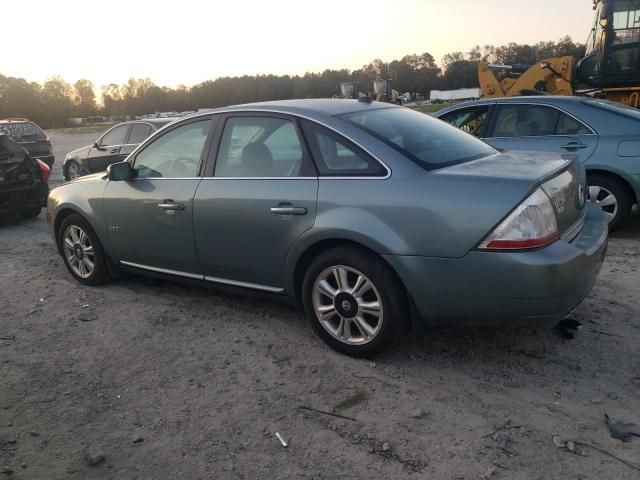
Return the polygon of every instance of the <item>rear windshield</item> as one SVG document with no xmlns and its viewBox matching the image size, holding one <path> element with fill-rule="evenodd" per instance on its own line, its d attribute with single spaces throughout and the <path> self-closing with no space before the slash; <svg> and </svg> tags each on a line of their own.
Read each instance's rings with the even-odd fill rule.
<svg viewBox="0 0 640 480">
<path fill-rule="evenodd" d="M 478 139 L 453 127 L 442 121 L 407 108 L 393 107 L 339 115 L 339 117 L 369 133 L 408 157 L 426 169 L 433 169 L 466 162 L 485 157 L 497 153 L 495 149 Z"/>
<path fill-rule="evenodd" d="M 5 133 L 18 141 L 41 140 L 46 138 L 46 134 L 35 124 L 31 122 L 4 123 L 0 122 L 0 133 Z"/>
</svg>

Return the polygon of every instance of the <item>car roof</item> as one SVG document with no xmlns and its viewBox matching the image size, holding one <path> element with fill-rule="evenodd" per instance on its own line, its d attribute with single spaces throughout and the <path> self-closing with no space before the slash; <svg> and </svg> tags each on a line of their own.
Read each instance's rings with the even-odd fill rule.
<svg viewBox="0 0 640 480">
<path fill-rule="evenodd" d="M 258 111 L 262 110 L 266 111 L 287 113 L 300 115 L 317 116 L 334 116 L 349 113 L 387 108 L 401 108 L 391 104 L 379 102 L 344 99 L 300 99 L 298 100 L 284 100 L 252 103 L 219 108 L 197 113 L 191 116 L 196 116 L 208 113 L 214 113 L 251 110 Z"/>
<path fill-rule="evenodd" d="M 470 106 L 496 104 L 510 104 L 515 103 L 520 104 L 522 103 L 555 105 L 559 106 L 564 105 L 568 106 L 586 102 L 597 101 L 597 99 L 593 99 L 589 97 L 579 96 L 566 96 L 544 95 L 532 95 L 528 96 L 520 96 L 493 98 L 482 98 L 482 99 L 458 103 L 445 108 L 432 114 L 437 117 L 456 109 Z"/>
</svg>

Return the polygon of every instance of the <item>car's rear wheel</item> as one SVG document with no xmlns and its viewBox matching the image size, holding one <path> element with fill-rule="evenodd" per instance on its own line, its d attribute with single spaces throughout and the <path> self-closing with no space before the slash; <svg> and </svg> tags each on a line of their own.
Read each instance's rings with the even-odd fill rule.
<svg viewBox="0 0 640 480">
<path fill-rule="evenodd" d="M 73 277 L 81 283 L 88 285 L 98 285 L 110 280 L 110 275 L 105 254 L 102 245 L 90 225 L 79 215 L 73 214 L 63 219 L 57 234 L 59 248 L 66 266 Z"/>
<path fill-rule="evenodd" d="M 68 180 L 72 180 L 79 177 L 80 175 L 80 169 L 79 165 L 76 161 L 72 160 L 67 163 L 65 170 L 65 178 Z"/>
<path fill-rule="evenodd" d="M 614 229 L 620 226 L 627 218 L 631 209 L 631 200 L 624 186 L 620 182 L 615 179 L 605 175 L 594 174 L 589 176 L 588 181 L 588 194 L 589 201 L 593 203 L 600 208 L 606 216 L 610 229 Z"/>
<path fill-rule="evenodd" d="M 378 257 L 362 250 L 348 247 L 340 247 L 324 252 L 312 261 L 305 275 L 302 288 L 304 308 L 315 332 L 332 348 L 347 355 L 355 357 L 372 357 L 387 349 L 398 337 L 409 315 L 406 294 L 395 272 Z"/>
</svg>

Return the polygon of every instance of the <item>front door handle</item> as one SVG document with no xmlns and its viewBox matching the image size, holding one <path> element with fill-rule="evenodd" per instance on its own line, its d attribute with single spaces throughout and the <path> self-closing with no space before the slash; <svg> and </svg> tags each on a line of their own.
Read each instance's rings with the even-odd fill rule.
<svg viewBox="0 0 640 480">
<path fill-rule="evenodd" d="M 560 147 L 568 150 L 579 149 L 583 149 L 588 147 L 587 145 L 582 143 L 576 142 L 571 142 L 567 144 Z"/>
<path fill-rule="evenodd" d="M 303 207 L 285 206 L 280 207 L 274 207 L 270 209 L 271 213 L 279 215 L 306 215 L 307 209 Z"/>
<path fill-rule="evenodd" d="M 178 211 L 185 210 L 185 205 L 180 203 L 176 203 L 171 200 L 164 200 L 163 202 L 158 204 L 157 206 L 162 209 L 164 210 L 171 211 Z"/>
<path fill-rule="evenodd" d="M 111 154 L 115 154 L 119 153 L 120 149 L 119 147 L 115 148 L 112 148 L 110 151 Z"/>
</svg>

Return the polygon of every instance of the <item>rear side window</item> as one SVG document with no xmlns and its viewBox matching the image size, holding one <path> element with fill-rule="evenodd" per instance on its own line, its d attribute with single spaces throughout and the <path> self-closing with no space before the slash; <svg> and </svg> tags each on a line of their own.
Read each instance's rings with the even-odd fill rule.
<svg viewBox="0 0 640 480">
<path fill-rule="evenodd" d="M 134 123 L 136 124 L 132 124 L 131 129 L 129 135 L 128 144 L 138 144 L 143 142 L 151 133 L 151 127 L 146 124 Z"/>
<path fill-rule="evenodd" d="M 385 143 L 426 169 L 433 169 L 461 163 L 485 157 L 497 153 L 495 149 L 480 140 L 430 116 L 406 108 L 394 107 L 388 107 L 356 112 L 339 116 Z"/>
<path fill-rule="evenodd" d="M 387 176 L 387 171 L 382 165 L 359 148 L 340 135 L 324 127 L 309 121 L 303 121 L 303 129 L 308 142 L 320 176 Z"/>
<path fill-rule="evenodd" d="M 17 141 L 23 141 L 44 140 L 46 136 L 45 132 L 38 126 L 31 122 L 21 122 L 17 123 L 0 123 L 0 133 L 4 133 L 12 137 Z"/>
<path fill-rule="evenodd" d="M 499 105 L 492 137 L 505 137 L 548 136 L 554 134 L 556 125 L 560 114 L 558 110 L 543 106 L 521 105 Z"/>
<path fill-rule="evenodd" d="M 590 129 L 580 122 L 573 118 L 569 116 L 561 113 L 556 130 L 556 135 L 586 135 L 592 133 Z"/>
</svg>

